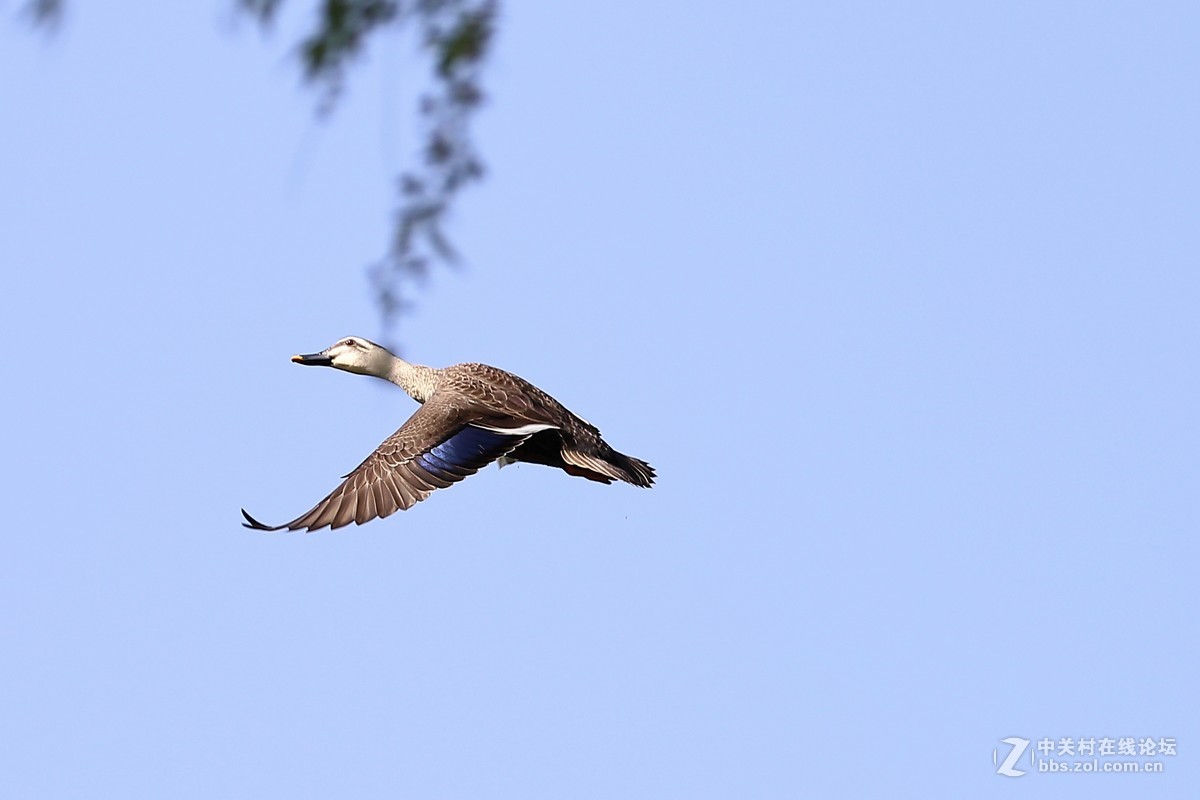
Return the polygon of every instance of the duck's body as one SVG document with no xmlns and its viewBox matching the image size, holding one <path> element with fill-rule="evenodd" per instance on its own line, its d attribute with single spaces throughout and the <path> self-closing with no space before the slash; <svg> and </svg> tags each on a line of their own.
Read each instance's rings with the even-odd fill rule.
<svg viewBox="0 0 1200 800">
<path fill-rule="evenodd" d="M 551 396 L 514 374 L 485 364 L 467 363 L 439 369 L 408 363 L 368 340 L 350 337 L 317 354 L 292 357 L 296 363 L 333 367 L 390 380 L 423 405 L 333 492 L 302 517 L 280 526 L 265 526 L 243 510 L 248 527 L 265 530 L 337 528 L 353 522 L 359 524 L 409 508 L 436 490 L 461 480 L 491 462 L 526 462 L 560 468 L 569 474 L 608 484 L 615 479 L 650 488 L 656 475 L 648 463 L 617 452 L 603 440 L 597 428 L 568 410 Z"/>
</svg>

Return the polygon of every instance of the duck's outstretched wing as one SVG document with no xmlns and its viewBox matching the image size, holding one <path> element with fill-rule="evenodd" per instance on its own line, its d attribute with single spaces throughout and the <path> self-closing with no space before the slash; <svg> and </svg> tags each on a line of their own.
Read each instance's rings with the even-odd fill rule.
<svg viewBox="0 0 1200 800">
<path fill-rule="evenodd" d="M 526 440 L 531 433 L 522 430 L 508 432 L 491 427 L 486 428 L 471 424 L 472 414 L 453 398 L 436 393 L 389 437 L 331 493 L 307 513 L 290 522 L 276 526 L 264 525 L 242 509 L 248 528 L 271 531 L 284 529 L 313 531 L 328 526 L 335 529 L 353 522 L 359 524 L 409 508 L 430 495 L 434 490 L 452 485 L 506 454 Z"/>
</svg>

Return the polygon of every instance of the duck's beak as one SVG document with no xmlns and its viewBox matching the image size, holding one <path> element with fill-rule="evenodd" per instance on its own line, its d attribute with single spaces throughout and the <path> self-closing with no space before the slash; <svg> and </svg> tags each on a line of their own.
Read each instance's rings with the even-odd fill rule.
<svg viewBox="0 0 1200 800">
<path fill-rule="evenodd" d="M 292 356 L 291 361 L 298 364 L 310 366 L 332 366 L 332 358 L 324 352 L 313 354 L 300 354 Z"/>
</svg>

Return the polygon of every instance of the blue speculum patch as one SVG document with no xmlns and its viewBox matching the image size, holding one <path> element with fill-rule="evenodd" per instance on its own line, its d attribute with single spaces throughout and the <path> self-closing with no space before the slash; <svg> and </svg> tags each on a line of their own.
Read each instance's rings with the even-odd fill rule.
<svg viewBox="0 0 1200 800">
<path fill-rule="evenodd" d="M 433 473 L 449 478 L 461 475 L 464 470 L 476 469 L 496 457 L 510 446 L 513 437 L 495 432 L 467 426 L 456 434 L 420 456 L 418 460 L 421 466 Z"/>
</svg>

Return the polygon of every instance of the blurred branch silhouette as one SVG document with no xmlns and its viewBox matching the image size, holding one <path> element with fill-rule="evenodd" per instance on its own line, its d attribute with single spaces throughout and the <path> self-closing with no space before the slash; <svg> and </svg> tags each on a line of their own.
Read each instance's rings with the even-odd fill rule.
<svg viewBox="0 0 1200 800">
<path fill-rule="evenodd" d="M 23 9 L 24 12 L 35 25 L 47 29 L 55 29 L 61 21 L 63 14 L 63 0 L 29 0 Z"/>
<path fill-rule="evenodd" d="M 394 230 L 384 256 L 368 270 L 386 330 L 410 305 L 408 288 L 423 281 L 435 263 L 452 265 L 459 259 L 443 228 L 454 200 L 462 189 L 483 176 L 483 163 L 471 137 L 470 123 L 484 99 L 481 83 L 483 63 L 492 45 L 497 15 L 497 0 L 316 0 L 316 23 L 298 44 L 297 51 L 303 78 L 318 94 L 318 114 L 331 114 L 344 88 L 349 67 L 362 54 L 373 33 L 388 27 L 414 29 L 432 65 L 426 88 L 420 93 L 417 111 L 424 143 L 417 163 L 397 176 L 398 203 Z M 62 23 L 65 0 L 28 0 L 23 10 L 38 28 L 53 29 Z M 285 0 L 234 0 L 237 11 L 269 29 L 284 5 Z"/>
</svg>

